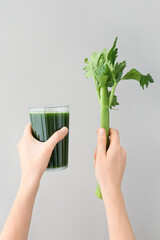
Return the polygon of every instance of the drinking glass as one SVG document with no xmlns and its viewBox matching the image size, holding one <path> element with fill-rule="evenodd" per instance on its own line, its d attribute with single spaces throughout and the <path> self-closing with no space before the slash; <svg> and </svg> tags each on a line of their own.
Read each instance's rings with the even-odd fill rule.
<svg viewBox="0 0 160 240">
<path fill-rule="evenodd" d="M 42 142 L 44 142 L 55 132 L 64 126 L 65 126 L 69 129 L 69 106 L 56 106 L 54 107 L 34 108 L 30 108 L 30 117 L 32 128 L 32 133 L 34 137 L 38 140 Z M 64 169 L 68 167 L 68 155 L 69 139 L 69 135 L 67 134 L 65 138 L 58 143 L 57 144 L 54 149 L 47 167 L 47 170 L 60 170 Z"/>
</svg>

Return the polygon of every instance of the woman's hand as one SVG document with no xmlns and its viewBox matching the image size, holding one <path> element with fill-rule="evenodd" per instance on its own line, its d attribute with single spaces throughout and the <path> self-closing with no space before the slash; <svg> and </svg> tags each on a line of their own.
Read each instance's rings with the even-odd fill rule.
<svg viewBox="0 0 160 240">
<path fill-rule="evenodd" d="M 127 157 L 126 152 L 120 145 L 119 132 L 115 129 L 110 129 L 110 144 L 108 149 L 106 152 L 106 134 L 105 129 L 101 128 L 98 130 L 97 143 L 97 147 L 95 151 L 94 158 L 95 174 L 103 195 L 103 189 L 110 192 L 115 191 L 120 191 L 121 189 L 121 183 L 126 164 L 126 161 Z"/>
<path fill-rule="evenodd" d="M 24 240 L 28 239 L 28 234 L 32 213 L 33 208 L 41 177 L 43 173 L 47 167 L 50 157 L 54 148 L 57 143 L 65 137 L 68 132 L 68 130 L 65 126 L 56 132 L 45 142 L 41 142 L 35 139 L 32 135 L 32 130 L 30 122 L 25 128 L 24 133 L 22 138 L 18 144 L 18 149 L 21 163 L 22 177 L 21 184 L 17 195 L 9 215 L 2 231 L 0 238 L 2 240 L 20 240 L 24 239 Z"/>
<path fill-rule="evenodd" d="M 40 181 L 42 175 L 47 167 L 50 157 L 54 148 L 57 143 L 65 137 L 68 132 L 68 130 L 65 126 L 56 132 L 45 142 L 41 142 L 37 140 L 32 136 L 32 132 L 31 123 L 30 123 L 26 125 L 22 138 L 18 144 L 18 150 L 20 158 L 22 175 L 22 182 L 23 180 L 27 181 L 36 182 L 36 183 Z"/>
<path fill-rule="evenodd" d="M 106 152 L 106 134 L 105 129 L 101 128 L 98 130 L 97 143 L 97 147 L 94 155 L 95 163 L 94 161 L 95 170 L 95 174 L 98 182 L 100 186 L 104 203 L 107 218 L 108 222 L 109 238 L 111 240 L 135 240 L 134 234 L 126 211 L 125 204 L 121 190 L 121 184 L 126 164 L 126 152 L 120 145 L 119 135 L 118 131 L 114 129 L 110 129 L 110 144 L 108 149 Z"/>
</svg>

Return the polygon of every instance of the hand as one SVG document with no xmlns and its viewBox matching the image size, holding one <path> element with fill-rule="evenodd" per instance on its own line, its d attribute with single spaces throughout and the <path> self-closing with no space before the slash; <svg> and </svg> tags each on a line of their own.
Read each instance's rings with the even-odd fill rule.
<svg viewBox="0 0 160 240">
<path fill-rule="evenodd" d="M 110 192 L 117 191 L 121 191 L 121 183 L 123 176 L 126 164 L 127 155 L 125 149 L 123 149 L 120 145 L 119 132 L 115 129 L 110 129 L 110 144 L 108 149 L 106 152 L 106 134 L 105 129 L 101 128 L 98 130 L 97 143 L 97 147 L 95 151 L 94 158 L 95 174 L 103 195 L 103 191 L 104 189 Z"/>
<path fill-rule="evenodd" d="M 56 132 L 45 142 L 41 142 L 37 140 L 32 136 L 32 132 L 31 123 L 29 123 L 25 128 L 24 133 L 22 138 L 18 144 L 18 150 L 21 164 L 22 180 L 34 182 L 36 182 L 36 183 L 40 181 L 42 175 L 47 167 L 50 157 L 54 148 L 57 143 L 65 137 L 68 132 L 68 130 L 65 126 Z"/>
</svg>

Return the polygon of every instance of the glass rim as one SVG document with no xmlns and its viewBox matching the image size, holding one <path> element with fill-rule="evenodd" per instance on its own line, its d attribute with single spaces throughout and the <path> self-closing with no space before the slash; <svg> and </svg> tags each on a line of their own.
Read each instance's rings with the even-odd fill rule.
<svg viewBox="0 0 160 240">
<path fill-rule="evenodd" d="M 69 112 L 69 110 L 70 106 L 68 105 L 58 105 L 60 106 L 45 107 L 29 107 L 30 114 L 31 113 L 52 113 L 59 112 L 57 113 Z"/>
</svg>

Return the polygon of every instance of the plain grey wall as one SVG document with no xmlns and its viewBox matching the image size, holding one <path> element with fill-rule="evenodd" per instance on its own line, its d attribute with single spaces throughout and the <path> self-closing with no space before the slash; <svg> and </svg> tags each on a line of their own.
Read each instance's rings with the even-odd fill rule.
<svg viewBox="0 0 160 240">
<path fill-rule="evenodd" d="M 160 112 L 159 51 L 159 44 L 160 40 L 158 11 L 160 6 L 159 2 L 154 0 L 123 0 L 119 1 L 111 0 L 106 1 L 76 0 L 27 0 L 0 0 L 0 108 L 1 112 L 0 120 L 0 230 L 8 215 L 20 183 L 20 168 L 19 159 L 16 147 L 17 143 L 21 137 L 25 124 L 29 121 L 28 108 L 32 106 L 47 106 L 69 104 L 71 108 L 69 168 L 63 171 L 54 173 L 46 172 L 43 177 L 34 209 L 29 238 L 31 240 L 55 239 L 86 240 L 108 239 L 108 231 L 103 202 L 95 197 L 96 180 L 94 175 L 93 160 L 93 154 L 96 143 L 96 129 L 100 126 L 99 107 L 93 80 L 85 78 L 83 71 L 84 63 L 84 58 L 89 56 L 93 51 L 102 49 L 106 47 L 110 48 L 116 35 L 118 36 L 119 60 L 127 60 L 127 70 L 134 66 L 144 73 L 151 73 L 156 82 L 143 92 L 136 81 L 128 81 L 120 83 L 116 91 L 120 103 L 119 110 L 111 112 L 111 126 L 119 129 L 122 146 L 127 149 L 128 155 L 127 165 L 123 182 L 123 191 L 129 216 L 137 239 L 149 239 L 159 240 L 160 232 L 159 222 L 160 216 L 160 126 Z"/>
</svg>

